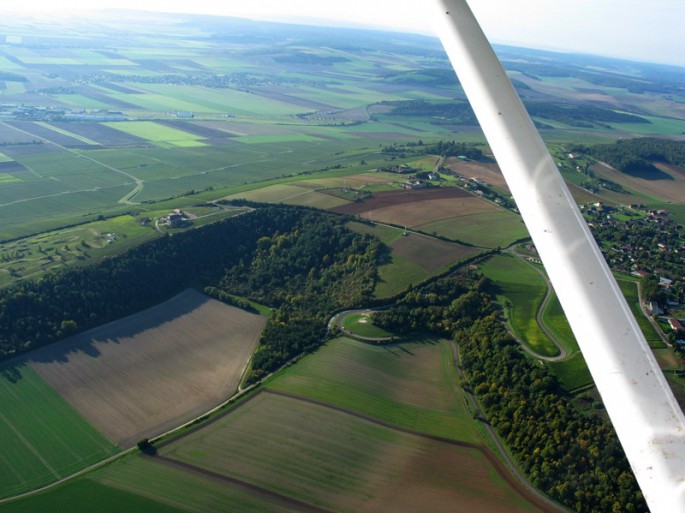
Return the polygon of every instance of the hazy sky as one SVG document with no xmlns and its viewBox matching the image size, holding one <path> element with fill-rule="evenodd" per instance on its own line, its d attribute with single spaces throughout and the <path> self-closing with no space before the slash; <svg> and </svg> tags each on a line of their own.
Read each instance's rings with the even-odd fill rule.
<svg viewBox="0 0 685 513">
<path fill-rule="evenodd" d="M 470 0 L 469 4 L 476 14 L 491 41 L 541 48 L 564 50 L 675 64 L 685 66 L 685 0 Z M 281 16 L 332 19 L 427 32 L 432 32 L 430 0 L 345 0 L 338 2 L 323 0 L 23 0 L 11 1 L 3 0 L 0 13 L 20 8 L 43 11 L 55 9 L 127 8 L 174 12 L 193 12 L 273 19 Z"/>
</svg>

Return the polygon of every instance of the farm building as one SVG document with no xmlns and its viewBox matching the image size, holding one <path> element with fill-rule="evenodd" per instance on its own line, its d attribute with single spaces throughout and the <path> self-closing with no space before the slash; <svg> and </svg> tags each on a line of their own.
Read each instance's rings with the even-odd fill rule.
<svg viewBox="0 0 685 513">
<path fill-rule="evenodd" d="M 685 329 L 679 319 L 673 318 L 669 318 L 668 321 L 669 325 L 673 330 L 677 332 L 681 332 L 685 331 Z"/>
</svg>

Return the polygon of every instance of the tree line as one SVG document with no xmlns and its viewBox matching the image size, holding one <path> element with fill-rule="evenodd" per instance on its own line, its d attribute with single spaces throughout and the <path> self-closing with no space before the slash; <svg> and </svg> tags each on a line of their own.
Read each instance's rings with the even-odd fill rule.
<svg viewBox="0 0 685 513">
<path fill-rule="evenodd" d="M 497 309 L 491 300 L 489 280 L 471 271 L 434 282 L 430 286 L 410 291 L 392 309 L 374 314 L 374 325 L 400 333 L 427 330 L 451 337 L 458 343 L 461 362 L 466 378 L 463 387 L 474 393 L 487 414 L 488 420 L 505 442 L 532 484 L 556 500 L 581 513 L 600 512 L 648 512 L 647 508 L 612 426 L 600 416 L 582 413 L 561 389 L 547 369 L 525 355 L 500 322 Z"/>
</svg>

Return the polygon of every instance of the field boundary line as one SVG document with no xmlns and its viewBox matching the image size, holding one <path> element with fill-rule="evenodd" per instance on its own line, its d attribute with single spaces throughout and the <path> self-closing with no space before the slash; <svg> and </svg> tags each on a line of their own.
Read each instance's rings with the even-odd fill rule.
<svg viewBox="0 0 685 513">
<path fill-rule="evenodd" d="M 523 498 L 545 513 L 552 513 L 567 512 L 567 510 L 548 499 L 528 483 L 525 477 L 516 471 L 515 467 L 507 465 L 486 445 L 456 440 L 429 434 L 402 427 L 352 410 L 295 394 L 271 389 L 264 386 L 244 401 L 201 424 L 157 445 L 158 449 L 176 442 L 222 419 L 240 407 L 246 405 L 264 394 L 269 394 L 307 403 L 351 416 L 387 429 L 435 442 L 477 451 L 484 456 L 501 478 L 505 480 L 509 486 Z M 155 455 L 150 458 L 158 458 L 192 469 L 198 470 L 202 473 L 209 475 L 210 471 L 164 456 Z M 217 478 L 225 480 L 229 477 L 218 474 Z M 233 482 L 233 478 L 229 478 Z"/>
<path fill-rule="evenodd" d="M 429 434 L 392 424 L 349 409 L 291 393 L 264 388 L 252 397 L 256 397 L 263 392 L 304 402 L 329 409 L 355 417 L 388 429 L 436 442 L 478 451 L 485 457 L 499 475 L 522 497 L 541 510 L 548 513 L 557 513 L 565 510 L 553 503 L 528 483 L 525 477 L 513 467 L 506 466 L 489 447 L 485 445 L 462 441 Z"/>
<path fill-rule="evenodd" d="M 187 472 L 195 473 L 213 479 L 222 483 L 228 483 L 242 489 L 271 501 L 278 501 L 288 506 L 292 506 L 305 513 L 334 513 L 331 511 L 286 495 L 281 494 L 268 489 L 227 475 L 218 473 L 178 460 L 168 457 L 159 455 L 141 456 L 156 462 L 181 469 Z"/>
</svg>

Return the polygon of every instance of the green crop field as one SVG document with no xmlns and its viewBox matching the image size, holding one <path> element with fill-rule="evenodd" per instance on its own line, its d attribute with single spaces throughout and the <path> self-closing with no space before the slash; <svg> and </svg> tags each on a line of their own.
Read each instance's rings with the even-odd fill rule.
<svg viewBox="0 0 685 513">
<path fill-rule="evenodd" d="M 3 366 L 0 372 L 0 437 L 3 447 L 0 457 L 0 497 L 17 494 L 47 484 L 95 463 L 116 452 L 118 448 L 92 427 L 27 365 L 18 363 Z"/>
<path fill-rule="evenodd" d="M 504 210 L 494 211 L 456 217 L 418 226 L 417 228 L 427 233 L 433 233 L 454 240 L 462 241 L 476 246 L 489 248 L 506 247 L 518 240 L 528 237 L 528 233 L 520 217 L 514 213 Z"/>
<path fill-rule="evenodd" d="M 160 513 L 181 513 L 189 510 L 175 508 L 145 497 L 100 484 L 89 479 L 82 479 L 74 482 L 70 482 L 51 491 L 0 505 L 0 513 L 43 513 L 49 511 L 53 513 L 72 513 L 76 511 L 86 511 L 90 513 L 127 513 L 131 512 Z"/>
<path fill-rule="evenodd" d="M 520 259 L 512 256 L 498 255 L 491 258 L 480 267 L 480 271 L 491 279 L 497 288 L 497 296 L 501 298 L 506 310 L 509 324 L 516 335 L 524 343 L 537 353 L 546 356 L 553 356 L 558 354 L 558 350 L 545 334 L 537 323 L 536 316 L 547 291 L 547 287 L 542 277 L 529 265 Z"/>
<path fill-rule="evenodd" d="M 386 260 L 378 269 L 378 276 L 374 290 L 374 296 L 378 298 L 384 298 L 393 296 L 401 292 L 411 285 L 419 284 L 431 275 L 417 264 L 403 258 L 396 256 L 391 253 Z"/>
<path fill-rule="evenodd" d="M 181 147 L 192 146 L 193 142 L 198 146 L 203 146 L 199 136 L 181 130 L 157 123 L 149 121 L 139 121 L 135 122 L 114 122 L 104 123 L 104 125 L 147 140 L 158 143 L 164 142 Z"/>
<path fill-rule="evenodd" d="M 542 318 L 544 324 L 555 337 L 559 343 L 563 345 L 569 354 L 573 353 L 579 350 L 577 342 L 561 306 L 554 291 L 549 301 L 544 310 Z"/>
<path fill-rule="evenodd" d="M 593 381 L 582 354 L 583 353 L 577 352 L 569 358 L 558 362 L 547 362 L 547 365 L 550 370 L 558 379 L 562 388 L 568 391 L 573 391 L 577 389 L 593 383 Z"/>
<path fill-rule="evenodd" d="M 471 414 L 466 408 L 461 392 L 456 386 L 454 359 L 449 341 L 429 338 L 393 346 L 372 346 L 343 337 L 331 341 L 314 355 L 298 363 L 268 383 L 269 388 L 293 393 L 354 410 L 403 427 L 458 440 L 474 442 L 479 439 Z"/>
</svg>

